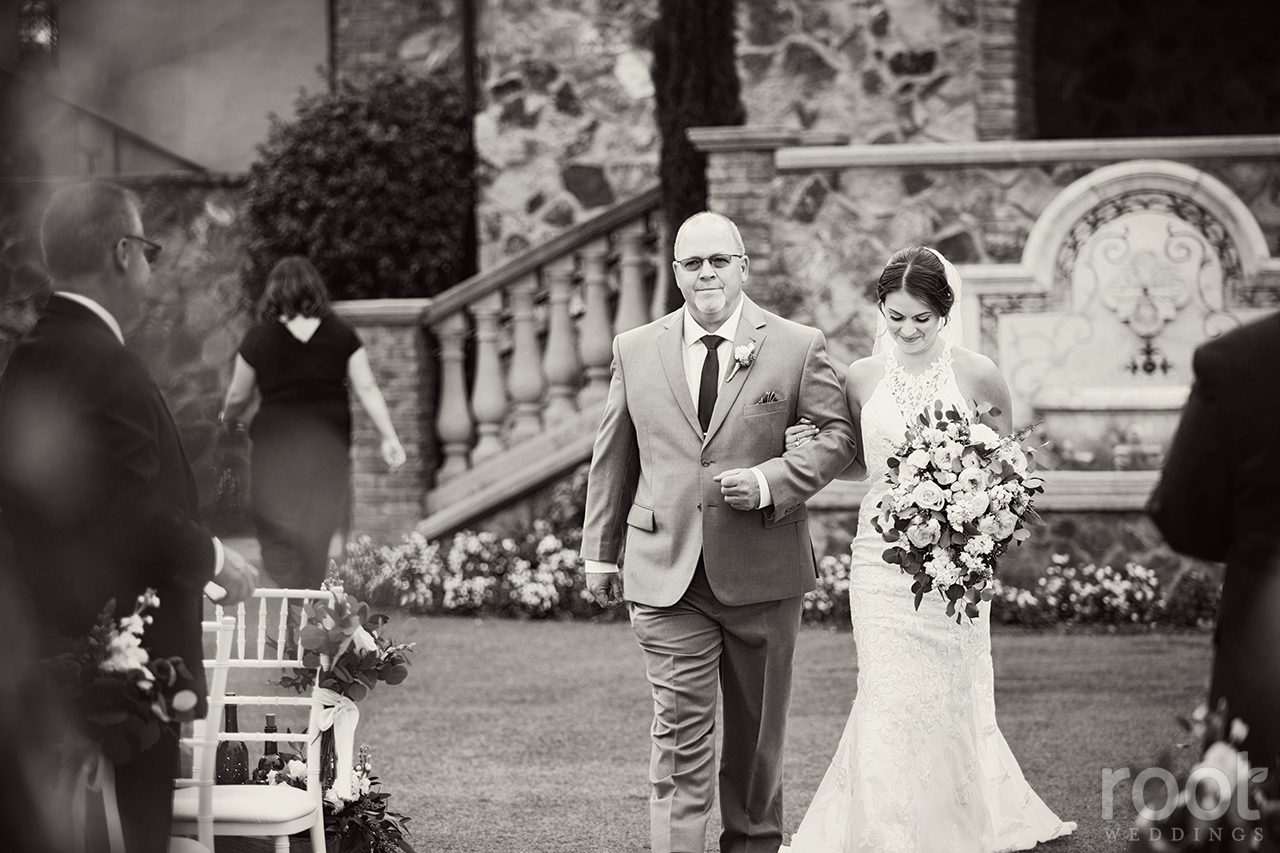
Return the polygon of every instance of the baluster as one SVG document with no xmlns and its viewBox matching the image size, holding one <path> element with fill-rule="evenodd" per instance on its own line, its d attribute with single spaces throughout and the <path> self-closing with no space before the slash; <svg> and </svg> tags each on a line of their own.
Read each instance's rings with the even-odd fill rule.
<svg viewBox="0 0 1280 853">
<path fill-rule="evenodd" d="M 534 299 L 537 283 L 535 275 L 531 274 L 511 285 L 509 291 L 513 329 L 513 348 L 508 375 L 508 391 L 515 402 L 514 409 L 515 419 L 511 434 L 512 444 L 541 432 L 540 416 L 545 388 L 534 307 Z"/>
<path fill-rule="evenodd" d="M 594 241 L 583 248 L 584 281 L 583 285 L 585 310 L 579 326 L 581 355 L 587 384 L 579 394 L 582 405 L 606 399 L 610 380 L 610 367 L 612 355 L 612 331 L 608 311 L 608 289 L 607 266 L 609 248 L 606 241 Z"/>
<path fill-rule="evenodd" d="M 259 598 L 258 614 L 258 623 L 256 649 L 256 656 L 258 660 L 262 660 L 266 659 L 267 614 L 267 602 L 266 598 Z"/>
<path fill-rule="evenodd" d="M 663 216 L 660 211 L 657 215 L 658 223 L 653 255 L 654 271 L 654 281 L 650 309 L 650 317 L 655 320 L 669 313 L 667 303 L 669 289 L 673 286 L 671 262 L 673 257 L 669 240 L 669 229 Z"/>
<path fill-rule="evenodd" d="M 277 632 L 277 660 L 286 660 L 285 654 L 289 645 L 288 612 L 289 599 L 281 596 L 278 613 Z M 297 636 L 293 638 L 293 647 L 300 649 L 300 638 L 303 618 L 305 620 L 305 613 L 300 614 Z"/>
<path fill-rule="evenodd" d="M 465 472 L 469 468 L 468 453 L 473 437 L 473 424 L 467 401 L 463 343 L 467 329 L 466 318 L 460 311 L 441 320 L 434 328 L 440 343 L 439 363 L 441 376 L 440 409 L 437 418 L 437 431 L 444 460 L 437 472 L 442 481 Z"/>
<path fill-rule="evenodd" d="M 578 356 L 574 326 L 569 307 L 575 275 L 575 263 L 572 255 L 552 262 L 543 268 L 549 292 L 548 323 L 544 361 L 544 370 L 549 386 L 548 398 L 545 417 L 547 424 L 558 423 L 574 415 L 576 411 L 575 399 L 582 379 L 582 366 Z"/>
<path fill-rule="evenodd" d="M 471 403 L 477 426 L 478 438 L 472 453 L 473 464 L 496 454 L 504 449 L 500 435 L 507 409 L 507 401 L 499 352 L 500 331 L 497 319 L 503 305 L 503 294 L 499 290 L 476 301 L 471 307 L 476 326 L 477 349 L 474 384 Z"/>
<path fill-rule="evenodd" d="M 644 270 L 645 260 L 643 246 L 645 231 L 642 223 L 636 223 L 625 227 L 618 232 L 620 247 L 619 297 L 615 322 L 615 335 L 649 322 L 649 308 L 644 286 Z"/>
</svg>

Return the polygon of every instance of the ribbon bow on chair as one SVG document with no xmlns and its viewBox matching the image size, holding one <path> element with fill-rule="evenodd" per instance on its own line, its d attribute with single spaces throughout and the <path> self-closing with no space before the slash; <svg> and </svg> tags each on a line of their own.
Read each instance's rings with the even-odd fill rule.
<svg viewBox="0 0 1280 853">
<path fill-rule="evenodd" d="M 69 790 L 71 799 L 70 808 L 71 829 L 74 839 L 75 849 L 82 851 L 87 848 L 87 795 L 92 792 L 102 797 L 110 853 L 125 853 L 123 834 L 117 799 L 113 764 L 97 749 L 83 749 L 71 747 L 64 754 L 62 769 L 62 784 L 64 792 Z"/>
<path fill-rule="evenodd" d="M 352 792 L 351 782 L 353 759 L 354 737 L 360 714 L 358 707 L 353 700 L 327 688 L 317 687 L 313 689 L 313 698 L 324 706 L 318 716 L 318 732 L 333 728 L 336 758 L 336 774 L 333 784 L 333 792 L 344 799 L 350 799 Z"/>
</svg>

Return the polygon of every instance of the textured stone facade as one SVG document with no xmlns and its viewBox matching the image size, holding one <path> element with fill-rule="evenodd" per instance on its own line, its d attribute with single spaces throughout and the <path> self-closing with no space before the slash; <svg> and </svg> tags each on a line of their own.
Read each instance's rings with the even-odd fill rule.
<svg viewBox="0 0 1280 853">
<path fill-rule="evenodd" d="M 481 160 L 482 193 L 478 214 L 481 268 L 489 267 L 589 217 L 600 208 L 656 183 L 659 146 L 650 69 L 657 4 L 652 0 L 567 0 L 558 3 L 476 1 L 477 88 L 476 143 Z M 984 4 L 1010 5 L 1008 0 L 740 0 L 738 30 L 739 72 L 748 125 L 842 134 L 856 143 L 967 141 L 977 139 L 984 32 L 979 13 Z M 396 60 L 415 70 L 461 72 L 459 0 L 337 0 L 334 18 L 334 54 L 339 74 L 355 73 L 362 66 Z M 1008 134 L 993 123 L 984 136 Z M 1011 122 L 1002 112 L 992 122 Z"/>
<path fill-rule="evenodd" d="M 738 221 L 753 261 L 750 289 L 754 298 L 781 314 L 822 328 L 830 341 L 833 360 L 844 365 L 869 353 L 876 320 L 874 289 L 879 272 L 894 250 L 913 243 L 935 246 L 957 264 L 1005 264 L 1019 261 L 1034 223 L 1063 188 L 1102 165 L 1093 161 L 1000 167 L 912 166 L 777 172 L 772 149 L 802 138 L 783 134 L 773 138 L 744 131 L 741 149 L 717 145 L 709 154 L 708 170 L 711 205 Z M 1272 255 L 1280 255 L 1280 161 L 1252 162 L 1198 159 L 1188 163 L 1221 181 L 1242 200 L 1261 227 Z"/>
</svg>

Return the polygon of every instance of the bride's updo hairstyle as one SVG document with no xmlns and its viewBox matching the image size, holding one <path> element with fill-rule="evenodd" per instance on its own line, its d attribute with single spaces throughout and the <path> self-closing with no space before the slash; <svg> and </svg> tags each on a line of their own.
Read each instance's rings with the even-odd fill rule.
<svg viewBox="0 0 1280 853">
<path fill-rule="evenodd" d="M 879 277 L 877 289 L 877 301 L 881 307 L 889 294 L 898 290 L 905 290 L 907 294 L 930 307 L 943 320 L 947 319 L 954 303 L 954 294 L 947 281 L 946 272 L 939 258 L 930 250 L 921 246 L 912 246 L 898 250 L 890 259 Z"/>
</svg>

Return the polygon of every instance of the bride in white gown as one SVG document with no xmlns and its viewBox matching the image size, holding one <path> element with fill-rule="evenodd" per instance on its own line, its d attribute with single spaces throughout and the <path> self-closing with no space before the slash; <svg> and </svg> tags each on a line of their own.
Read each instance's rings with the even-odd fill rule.
<svg viewBox="0 0 1280 853">
<path fill-rule="evenodd" d="M 881 275 L 878 292 L 882 319 L 874 354 L 851 365 L 845 387 L 854 421 L 861 429 L 860 451 L 871 486 L 861 505 L 852 559 L 849 593 L 858 666 L 856 699 L 833 760 L 789 848 L 792 853 L 977 853 L 1026 849 L 1073 831 L 1076 823 L 1061 821 L 1030 788 L 997 725 L 994 706 L 989 604 L 981 604 L 978 619 L 957 624 L 935 593 L 926 596 L 916 611 L 910 577 L 881 558 L 887 545 L 871 524 L 886 487 L 887 459 L 903 439 L 907 420 L 936 399 L 970 408 L 968 400 L 988 401 L 1003 411 L 986 422 L 1005 435 L 1012 429 L 1008 387 L 990 359 L 959 346 L 959 277 L 954 267 L 932 249 L 912 247 L 896 252 Z M 788 447 L 814 433 L 810 424 L 788 429 Z"/>
</svg>

